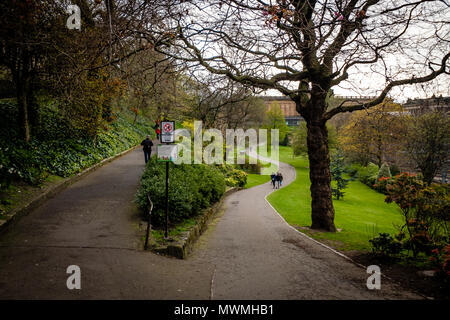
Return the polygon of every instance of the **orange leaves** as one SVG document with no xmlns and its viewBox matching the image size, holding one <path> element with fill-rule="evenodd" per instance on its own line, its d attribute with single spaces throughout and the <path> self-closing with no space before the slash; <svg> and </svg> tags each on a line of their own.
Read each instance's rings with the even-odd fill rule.
<svg viewBox="0 0 450 320">
<path fill-rule="evenodd" d="M 263 10 L 263 14 L 266 18 L 266 25 L 271 25 L 281 20 L 282 18 L 287 19 L 291 18 L 294 14 L 295 13 L 291 10 L 284 8 L 281 7 L 277 5 L 273 5 L 271 6 L 265 6 Z"/>
</svg>

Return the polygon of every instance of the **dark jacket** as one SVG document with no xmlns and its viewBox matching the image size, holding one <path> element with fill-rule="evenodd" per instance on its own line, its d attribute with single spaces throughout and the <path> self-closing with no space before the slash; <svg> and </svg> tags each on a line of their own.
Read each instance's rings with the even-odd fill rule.
<svg viewBox="0 0 450 320">
<path fill-rule="evenodd" d="M 143 145 L 143 150 L 146 152 L 151 152 L 151 149 L 153 145 L 153 142 L 149 139 L 148 138 L 144 140 L 141 143 L 142 147 Z"/>
</svg>

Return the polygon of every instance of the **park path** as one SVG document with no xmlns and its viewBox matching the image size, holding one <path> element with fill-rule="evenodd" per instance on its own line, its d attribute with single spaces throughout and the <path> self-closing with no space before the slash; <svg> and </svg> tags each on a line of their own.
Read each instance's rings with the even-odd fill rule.
<svg viewBox="0 0 450 320">
<path fill-rule="evenodd" d="M 225 199 L 222 212 L 217 216 L 195 246 L 194 251 L 188 259 L 180 260 L 161 256 L 141 250 L 142 244 L 138 225 L 140 221 L 133 200 L 144 167 L 142 150 L 136 150 L 89 174 L 22 219 L 11 229 L 0 235 L 0 299 L 286 299 L 407 299 L 419 297 L 383 280 L 381 291 L 370 291 L 365 287 L 367 276 L 365 271 L 301 235 L 286 224 L 265 200 L 265 196 L 273 191 L 269 183 L 231 194 Z M 78 265 L 81 269 L 81 290 L 68 290 L 66 286 L 66 270 L 69 265 Z M 294 168 L 282 163 L 280 168 L 285 178 L 285 186 L 294 179 Z"/>
</svg>

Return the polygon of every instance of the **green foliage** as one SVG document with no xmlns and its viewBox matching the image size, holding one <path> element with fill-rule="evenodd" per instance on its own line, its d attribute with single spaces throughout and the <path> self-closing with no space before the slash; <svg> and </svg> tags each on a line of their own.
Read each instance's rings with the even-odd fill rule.
<svg viewBox="0 0 450 320">
<path fill-rule="evenodd" d="M 402 243 L 398 239 L 394 239 L 390 234 L 386 233 L 381 233 L 376 237 L 369 240 L 372 246 L 372 252 L 377 254 L 389 256 L 391 255 L 395 255 L 399 254 L 402 250 Z"/>
<path fill-rule="evenodd" d="M 359 164 L 355 163 L 348 165 L 345 167 L 345 172 L 351 177 L 357 177 L 359 171 L 363 166 Z"/>
<path fill-rule="evenodd" d="M 216 167 L 203 164 L 193 165 L 183 164 L 175 165 L 170 163 L 169 204 L 169 219 L 171 223 L 177 223 L 185 219 L 193 216 L 197 214 L 203 209 L 208 207 L 219 200 L 225 191 L 225 180 L 223 174 Z M 147 195 L 150 195 L 154 208 L 152 214 L 152 223 L 159 227 L 165 222 L 165 163 L 158 162 L 154 156 L 149 162 L 148 162 L 141 180 L 140 186 L 136 195 L 136 202 L 142 211 L 148 213 L 148 202 Z"/>
<path fill-rule="evenodd" d="M 237 169 L 235 169 L 233 165 L 223 164 L 222 165 L 218 165 L 216 166 L 221 172 L 224 176 L 226 185 L 232 187 L 243 187 L 245 186 L 247 182 L 247 178 L 248 174 L 244 171 Z"/>
<path fill-rule="evenodd" d="M 141 119 L 134 124 L 132 122 L 132 116 L 125 113 L 119 114 L 117 120 L 112 123 L 94 138 L 85 135 L 81 135 L 60 115 L 56 111 L 54 106 L 48 105 L 41 108 L 41 126 L 37 128 L 35 137 L 29 145 L 21 140 L 16 122 L 10 120 L 15 118 L 16 107 L 10 105 L 0 104 L 0 111 L 2 115 L 0 119 L 0 184 L 2 188 L 7 186 L 14 180 L 20 180 L 33 185 L 39 185 L 49 173 L 64 177 L 72 175 L 106 158 L 110 157 L 139 143 L 145 135 L 152 131 L 150 124 Z"/>
<path fill-rule="evenodd" d="M 239 187 L 243 187 L 246 185 L 247 181 L 247 173 L 243 171 L 234 169 L 231 173 L 225 180 L 227 185 L 230 186 Z"/>
<path fill-rule="evenodd" d="M 436 248 L 432 250 L 431 254 L 430 259 L 436 268 L 436 269 L 440 275 L 444 277 L 445 281 L 450 284 L 450 245 L 446 245 L 445 247 L 441 248 Z"/>
<path fill-rule="evenodd" d="M 401 171 L 399 167 L 395 164 L 391 165 L 390 168 L 391 176 L 395 176 L 401 173 Z"/>
<path fill-rule="evenodd" d="M 330 169 L 333 181 L 336 181 L 336 188 L 332 188 L 332 193 L 334 197 L 338 200 L 344 197 L 344 193 L 342 190 L 346 188 L 350 179 L 346 179 L 343 177 L 344 173 L 344 159 L 342 155 L 338 154 L 334 156 L 332 162 L 331 160 Z"/>
<path fill-rule="evenodd" d="M 373 188 L 379 192 L 385 194 L 387 194 L 387 185 L 393 180 L 389 177 L 381 177 L 377 180 L 376 184 L 373 185 Z"/>
<path fill-rule="evenodd" d="M 448 186 L 430 185 L 426 184 L 413 175 L 407 173 L 403 173 L 394 177 L 386 187 L 387 193 L 385 201 L 389 203 L 394 202 L 398 204 L 403 214 L 404 220 L 403 231 L 406 227 L 409 237 L 405 244 L 407 249 L 412 251 L 415 257 L 422 252 L 429 255 L 432 248 L 444 244 L 448 244 L 450 239 L 450 231 L 449 227 L 450 219 L 450 189 Z"/>
<path fill-rule="evenodd" d="M 287 125 L 285 120 L 284 115 L 278 103 L 273 103 L 270 107 L 270 109 L 266 112 L 266 116 L 263 122 L 262 128 L 268 129 L 268 145 L 271 141 L 271 129 L 279 129 L 279 142 L 283 142 L 285 140 L 286 136 L 289 131 L 289 127 Z"/>
<path fill-rule="evenodd" d="M 307 127 L 306 122 L 302 121 L 292 134 L 292 145 L 293 151 L 295 156 L 302 155 L 306 155 L 308 151 L 307 146 Z M 335 127 L 332 125 L 327 123 L 328 139 L 328 147 L 330 150 L 336 148 L 337 144 L 337 135 Z"/>
<path fill-rule="evenodd" d="M 377 179 L 379 179 L 383 177 L 392 177 L 390 170 L 389 165 L 385 163 L 383 163 L 378 173 Z"/>
<path fill-rule="evenodd" d="M 377 165 L 373 163 L 369 163 L 367 167 L 361 167 L 358 172 L 358 179 L 363 183 L 367 185 L 372 187 L 376 182 L 379 170 Z"/>
<path fill-rule="evenodd" d="M 409 156 L 420 170 L 423 175 L 424 179 L 427 183 L 431 183 L 436 174 L 450 158 L 450 117 L 444 113 L 435 111 L 435 112 L 426 113 L 418 117 L 415 117 L 410 120 L 407 136 L 406 150 Z"/>
</svg>

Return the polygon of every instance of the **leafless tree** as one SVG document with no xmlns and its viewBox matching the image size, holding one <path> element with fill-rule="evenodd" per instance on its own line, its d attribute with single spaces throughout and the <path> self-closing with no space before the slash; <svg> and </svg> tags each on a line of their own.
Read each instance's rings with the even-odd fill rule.
<svg viewBox="0 0 450 320">
<path fill-rule="evenodd" d="M 450 6 L 446 0 L 269 0 L 204 0 L 166 1 L 159 8 L 167 18 L 163 27 L 155 24 L 146 26 L 148 39 L 154 43 L 156 50 L 176 59 L 182 60 L 194 67 L 201 67 L 212 73 L 226 76 L 237 82 L 263 89 L 275 89 L 294 100 L 297 110 L 306 121 L 312 202 L 312 228 L 335 231 L 334 212 L 330 183 L 329 155 L 326 122 L 337 114 L 371 107 L 381 103 L 392 89 L 407 85 L 427 83 L 438 77 L 440 81 L 448 81 L 450 52 L 449 29 Z M 334 108 L 327 108 L 327 93 L 335 86 L 350 86 L 357 89 L 369 85 L 375 88 L 376 98 L 366 103 L 350 105 L 342 104 Z"/>
</svg>

